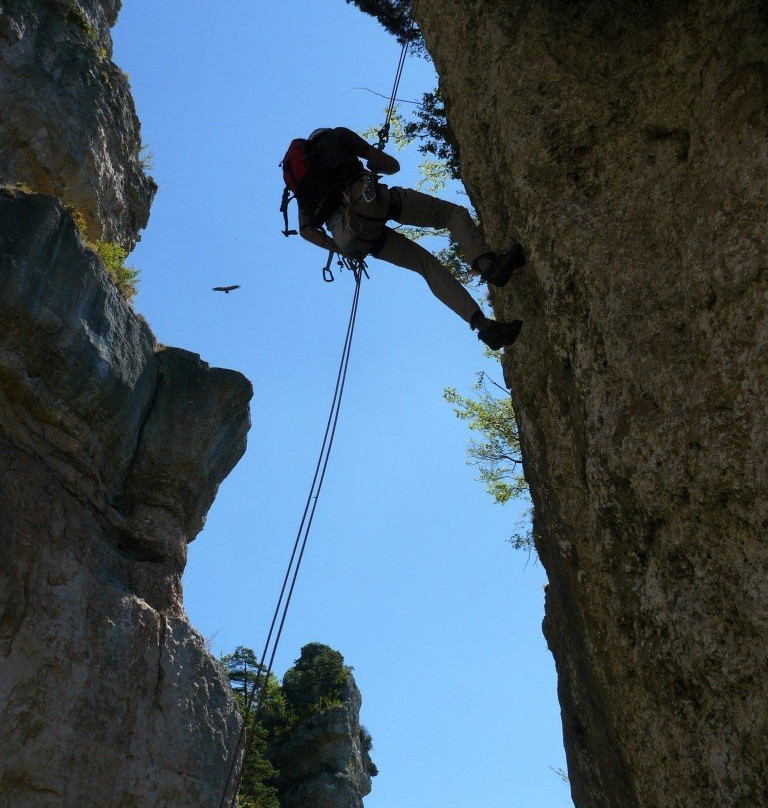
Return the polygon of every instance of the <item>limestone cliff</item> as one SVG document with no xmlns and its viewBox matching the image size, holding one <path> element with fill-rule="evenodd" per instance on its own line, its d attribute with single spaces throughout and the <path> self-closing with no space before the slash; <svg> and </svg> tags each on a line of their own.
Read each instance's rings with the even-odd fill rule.
<svg viewBox="0 0 768 808">
<path fill-rule="evenodd" d="M 305 720 L 272 743 L 269 756 L 279 773 L 277 785 L 281 808 L 363 808 L 363 799 L 371 790 L 371 773 L 377 772 L 369 755 L 370 746 L 365 743 L 366 732 L 360 726 L 359 716 L 362 698 L 351 671 L 342 690 L 342 703 L 318 712 Z"/>
<path fill-rule="evenodd" d="M 768 702 L 765 683 L 768 666 L 768 315 L 768 13 L 764 1 L 734 0 L 717 3 L 524 0 L 420 0 L 417 16 L 436 66 L 462 156 L 464 178 L 492 245 L 502 247 L 518 234 L 530 253 L 529 265 L 493 300 L 498 314 L 525 320 L 523 334 L 503 362 L 518 414 L 526 472 L 535 505 L 539 552 L 549 578 L 544 629 L 557 666 L 572 795 L 578 808 L 693 808 L 768 805 Z"/>
<path fill-rule="evenodd" d="M 76 805 L 208 807 L 218 799 L 239 720 L 226 679 L 183 613 L 180 584 L 188 543 L 199 532 L 218 485 L 244 452 L 251 385 L 237 372 L 209 368 L 197 355 L 174 348 L 158 349 L 146 324 L 127 305 L 93 253 L 85 247 L 69 214 L 55 197 L 0 191 L 0 725 L 0 807 L 59 808 Z"/>
<path fill-rule="evenodd" d="M 64 202 L 84 216 L 90 237 L 132 247 L 146 221 L 155 186 L 141 168 L 139 127 L 125 77 L 112 62 L 109 30 L 119 10 L 120 0 L 0 0 L 0 183 L 17 190 L 0 189 L 0 726 L 0 808 L 67 808 L 77 806 L 204 808 L 218 804 L 240 719 L 227 682 L 183 612 L 180 581 L 188 544 L 200 531 L 219 484 L 244 452 L 251 386 L 239 373 L 209 368 L 195 353 L 157 346 L 148 327 L 127 304 L 81 236 Z"/>
<path fill-rule="evenodd" d="M 125 74 L 111 61 L 112 45 L 109 28 L 115 23 L 121 0 L 0 0 L 0 184 L 22 183 L 35 191 L 53 194 L 75 206 L 85 218 L 91 238 L 118 243 L 128 251 L 135 245 L 139 231 L 146 226 L 156 186 L 142 166 L 140 127 Z"/>
</svg>

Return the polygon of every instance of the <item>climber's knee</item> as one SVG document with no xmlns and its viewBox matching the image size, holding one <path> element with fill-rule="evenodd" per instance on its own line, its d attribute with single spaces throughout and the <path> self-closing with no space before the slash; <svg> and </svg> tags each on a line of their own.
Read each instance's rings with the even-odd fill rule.
<svg viewBox="0 0 768 808">
<path fill-rule="evenodd" d="M 402 197 L 397 187 L 389 189 L 389 201 L 387 213 L 387 220 L 398 220 L 402 211 Z"/>
</svg>

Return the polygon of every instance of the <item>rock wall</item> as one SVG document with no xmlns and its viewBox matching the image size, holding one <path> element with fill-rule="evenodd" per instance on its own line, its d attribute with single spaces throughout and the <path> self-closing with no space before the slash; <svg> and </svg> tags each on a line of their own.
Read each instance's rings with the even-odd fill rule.
<svg viewBox="0 0 768 808">
<path fill-rule="evenodd" d="M 184 615 L 180 583 L 188 543 L 198 534 L 218 486 L 244 452 L 252 386 L 237 372 L 210 368 L 194 353 L 156 346 L 151 332 L 120 295 L 94 254 L 85 247 L 70 215 L 55 197 L 0 190 L 0 726 L 0 808 L 69 808 L 73 806 L 204 808 L 217 804 L 240 721 L 227 681 Z"/>
<path fill-rule="evenodd" d="M 90 238 L 114 242 L 130 250 L 139 238 L 138 232 L 146 226 L 156 186 L 142 164 L 140 127 L 125 74 L 111 62 L 112 46 L 110 31 L 121 5 L 120 0 L 0 0 L 0 185 L 20 183 L 34 191 L 53 194 L 73 205 L 86 219 Z"/>
<path fill-rule="evenodd" d="M 420 0 L 417 16 L 440 76 L 451 123 L 460 143 L 465 181 L 491 243 L 501 248 L 519 234 L 530 255 L 529 263 L 493 301 L 500 316 L 525 320 L 523 334 L 502 362 L 519 418 L 525 468 L 535 506 L 538 549 L 549 579 L 544 630 L 556 662 L 571 786 L 577 808 L 694 808 L 768 805 L 768 704 L 765 673 L 768 668 L 768 315 L 768 6 L 756 0 L 728 0 L 718 3 L 527 0 Z"/>
<path fill-rule="evenodd" d="M 367 750 L 362 746 L 359 716 L 362 698 L 351 671 L 343 690 L 343 704 L 329 708 L 309 718 L 275 743 L 269 751 L 269 757 L 279 772 L 278 792 L 281 808 L 363 808 L 363 799 L 371 790 L 371 771 L 376 771 Z"/>
</svg>

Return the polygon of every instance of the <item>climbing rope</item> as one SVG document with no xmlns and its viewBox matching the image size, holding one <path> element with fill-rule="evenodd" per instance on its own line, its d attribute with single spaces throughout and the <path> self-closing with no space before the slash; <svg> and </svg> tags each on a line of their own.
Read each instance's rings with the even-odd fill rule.
<svg viewBox="0 0 768 808">
<path fill-rule="evenodd" d="M 253 734 L 246 731 L 249 721 L 253 726 L 258 720 L 265 703 L 267 687 L 305 550 L 325 476 L 335 435 L 346 378 L 359 301 L 362 277 L 367 275 L 367 267 L 363 259 L 339 255 L 338 264 L 354 273 L 355 289 L 331 407 L 318 460 L 276 606 L 254 680 L 247 697 L 241 728 L 229 762 L 228 772 L 218 808 L 234 808 L 242 780 L 245 761 L 251 749 Z M 412 7 L 409 29 L 404 39 L 384 124 L 379 133 L 378 149 L 382 150 L 387 143 L 398 90 L 409 45 L 415 30 L 414 14 L 419 0 Z M 322 276 L 326 282 L 334 280 L 330 267 L 334 254 L 332 250 Z M 241 750 L 243 753 L 240 767 L 235 777 L 235 770 Z M 230 799 L 228 794 L 233 786 Z"/>
<path fill-rule="evenodd" d="M 343 256 L 339 258 L 344 267 L 352 271 L 355 279 L 355 287 L 343 350 L 330 411 L 317 464 L 269 630 L 257 671 L 257 675 L 246 700 L 245 714 L 253 725 L 258 721 L 264 705 L 268 679 L 271 673 L 301 564 L 303 559 L 316 509 L 326 472 L 335 435 L 346 378 L 358 307 L 362 277 L 367 274 L 364 260 Z M 240 751 L 244 745 L 243 761 L 248 757 L 254 735 L 245 733 L 248 721 L 244 719 L 231 757 L 226 781 L 219 807 L 224 808 Z M 244 768 L 241 764 L 229 804 L 233 806 L 240 787 Z M 251 714 L 254 702 L 256 706 Z"/>
<path fill-rule="evenodd" d="M 409 46 L 416 29 L 414 14 L 418 5 L 418 0 L 412 6 L 409 28 L 404 38 L 387 111 L 384 125 L 378 132 L 379 139 L 377 146 L 378 150 L 383 150 L 389 139 L 390 129 L 392 119 L 397 98 L 397 94 Z"/>
</svg>

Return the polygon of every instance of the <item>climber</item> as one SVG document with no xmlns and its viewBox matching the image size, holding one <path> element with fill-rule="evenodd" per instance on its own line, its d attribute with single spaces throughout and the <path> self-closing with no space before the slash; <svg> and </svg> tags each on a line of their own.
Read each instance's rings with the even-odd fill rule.
<svg viewBox="0 0 768 808">
<path fill-rule="evenodd" d="M 435 296 L 478 332 L 478 338 L 494 350 L 513 344 L 522 327 L 522 321 L 500 322 L 486 317 L 477 303 L 439 260 L 420 245 L 385 224 L 391 219 L 401 224 L 448 230 L 474 272 L 491 285 L 501 287 L 508 282 L 514 270 L 526 264 L 522 246 L 516 242 L 509 251 L 493 252 L 486 245 L 466 208 L 408 188 L 388 186 L 378 181 L 378 174 L 392 175 L 401 168 L 394 157 L 375 147 L 346 127 L 316 129 L 306 142 L 307 163 L 321 166 L 325 182 L 322 202 L 318 202 L 316 193 L 311 203 L 302 204 L 302 191 L 296 192 L 299 208 L 299 231 L 304 238 L 319 247 L 362 258 L 370 255 L 392 264 L 415 271 L 423 276 Z M 282 164 L 285 172 L 290 170 L 290 150 Z M 334 198 L 329 216 L 328 196 Z M 363 167 L 360 158 L 366 160 L 368 171 Z M 324 226 L 331 232 L 331 239 L 326 233 Z"/>
</svg>

